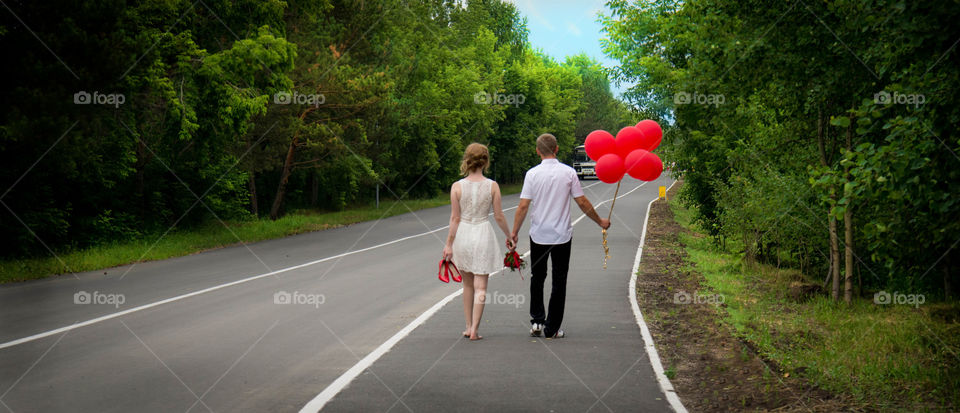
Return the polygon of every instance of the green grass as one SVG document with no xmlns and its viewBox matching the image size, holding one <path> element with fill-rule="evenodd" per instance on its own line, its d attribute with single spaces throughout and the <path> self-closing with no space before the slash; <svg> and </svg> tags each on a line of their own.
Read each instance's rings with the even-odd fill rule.
<svg viewBox="0 0 960 413">
<path fill-rule="evenodd" d="M 803 278 L 796 270 L 744 263 L 742 255 L 722 250 L 690 224 L 691 212 L 674 202 L 671 207 L 679 223 L 697 234 L 680 234 L 688 256 L 687 269 L 703 274 L 708 288 L 725 297 L 724 321 L 732 326 L 740 337 L 754 344 L 764 358 L 775 361 L 789 374 L 802 376 L 828 391 L 852 396 L 856 400 L 880 410 L 904 410 L 908 411 L 939 410 L 947 406 L 960 407 L 960 324 L 931 314 L 956 314 L 960 309 L 957 303 L 926 303 L 917 308 L 906 305 L 875 305 L 871 299 L 857 298 L 850 306 L 834 302 L 827 297 L 816 297 L 807 302 L 798 303 L 786 296 L 790 283 Z"/>
<path fill-rule="evenodd" d="M 358 206 L 337 212 L 320 212 L 308 210 L 294 211 L 275 221 L 264 218 L 244 221 L 226 221 L 227 227 L 216 221 L 188 229 L 175 229 L 162 238 L 156 234 L 136 240 L 97 246 L 80 250 L 59 252 L 57 257 L 0 260 L 0 283 L 20 281 L 47 277 L 51 275 L 104 269 L 137 262 L 158 260 L 187 255 L 206 250 L 237 244 L 239 239 L 246 243 L 278 238 L 388 217 L 423 209 L 449 205 L 449 194 L 442 194 L 432 199 L 409 199 L 400 204 L 395 201 L 381 202 L 379 210 L 373 205 Z M 521 188 L 519 184 L 505 184 L 500 187 L 504 195 L 518 193 Z"/>
</svg>

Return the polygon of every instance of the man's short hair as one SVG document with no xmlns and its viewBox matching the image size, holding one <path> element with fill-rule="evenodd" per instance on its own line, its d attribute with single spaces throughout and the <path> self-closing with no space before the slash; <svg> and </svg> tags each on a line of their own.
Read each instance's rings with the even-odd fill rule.
<svg viewBox="0 0 960 413">
<path fill-rule="evenodd" d="M 546 155 L 552 155 L 556 153 L 558 148 L 557 140 L 554 135 L 547 133 L 538 136 L 536 143 L 537 149 L 541 154 Z"/>
</svg>

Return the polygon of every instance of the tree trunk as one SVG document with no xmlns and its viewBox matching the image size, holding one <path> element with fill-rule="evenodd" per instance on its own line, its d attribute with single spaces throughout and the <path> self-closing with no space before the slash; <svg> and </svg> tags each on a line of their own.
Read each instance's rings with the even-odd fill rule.
<svg viewBox="0 0 960 413">
<path fill-rule="evenodd" d="M 755 256 L 758 262 L 764 263 L 768 262 L 762 241 L 756 235 L 756 230 L 754 233 Z"/>
<path fill-rule="evenodd" d="M 847 200 L 844 213 L 845 237 L 845 266 L 844 299 L 845 303 L 850 304 L 851 300 L 852 290 L 854 246 L 853 243 L 853 217 L 852 213 L 853 207 L 853 203 L 852 194 L 844 192 L 844 196 Z M 852 121 L 846 132 L 846 141 L 847 151 L 852 151 L 852 127 L 853 123 Z M 847 165 L 844 169 L 845 181 L 850 183 L 851 179 L 850 169 Z"/>
<path fill-rule="evenodd" d="M 758 255 L 763 253 L 760 230 L 754 230 L 753 237 L 753 243 L 755 250 L 754 256 L 756 258 L 754 259 L 762 257 Z"/>
<path fill-rule="evenodd" d="M 279 218 L 279 214 L 285 195 L 286 188 L 293 166 L 295 159 L 295 152 L 299 142 L 300 129 L 297 129 L 288 148 L 281 174 L 275 198 L 271 208 L 270 219 L 275 220 Z M 298 116 L 298 120 L 302 123 L 308 114 L 316 109 L 316 107 L 308 107 Z"/>
<path fill-rule="evenodd" d="M 250 211 L 255 217 L 259 216 L 257 192 L 256 183 L 256 176 L 255 172 L 251 171 L 249 176 L 249 180 L 248 184 L 250 195 Z"/>
<path fill-rule="evenodd" d="M 136 152 L 137 154 L 137 160 L 135 164 L 136 186 L 135 190 L 139 201 L 139 216 L 142 222 L 147 222 L 148 201 L 145 195 L 145 171 L 146 165 L 149 160 L 147 159 L 146 146 L 142 140 L 138 140 Z"/>
<path fill-rule="evenodd" d="M 310 173 L 310 185 L 311 189 L 310 196 L 310 205 L 315 208 L 318 202 L 319 188 L 319 181 L 316 170 L 312 169 Z"/>
<path fill-rule="evenodd" d="M 284 199 L 286 187 L 292 170 L 292 165 L 295 159 L 295 153 L 298 142 L 298 134 L 296 134 L 289 145 L 282 170 L 275 198 L 270 211 L 270 219 L 275 220 L 279 218 L 279 213 Z"/>
<path fill-rule="evenodd" d="M 774 251 L 774 255 L 776 256 L 777 262 L 777 268 L 780 269 L 781 265 L 781 260 L 779 252 L 779 244 L 776 244 L 773 249 Z"/>
<path fill-rule="evenodd" d="M 800 244 L 800 246 L 798 250 L 799 258 L 798 258 L 800 269 L 800 273 L 803 274 L 804 272 L 805 263 L 806 255 L 806 248 L 804 243 L 801 239 Z"/>
<path fill-rule="evenodd" d="M 831 252 L 831 275 L 832 283 L 831 296 L 835 302 L 839 300 L 840 282 L 840 258 L 838 241 L 837 222 L 835 217 L 831 214 L 829 218 L 830 254 Z M 836 192 L 831 188 L 831 199 L 836 199 Z"/>
<path fill-rule="evenodd" d="M 822 284 L 822 288 L 826 291 L 831 282 L 832 278 L 834 263 L 832 253 L 829 258 L 828 269 L 828 271 L 824 280 Z"/>
<path fill-rule="evenodd" d="M 836 219 L 828 210 L 830 246 L 830 270 L 829 277 L 832 281 L 831 296 L 835 301 L 839 300 L 839 292 L 840 286 L 839 281 L 839 251 Z M 828 158 L 826 149 L 827 131 L 824 127 L 823 112 L 822 108 L 818 109 L 817 130 L 817 140 L 821 163 L 824 167 L 829 167 L 830 163 Z M 832 186 L 829 189 L 829 196 L 831 200 L 831 204 L 835 204 L 837 200 L 836 188 Z"/>
<path fill-rule="evenodd" d="M 845 273 L 844 296 L 844 300 L 848 305 L 851 301 L 852 293 L 852 288 L 854 260 L 853 229 L 853 223 L 852 208 L 848 205 L 844 215 L 845 231 Z"/>
</svg>

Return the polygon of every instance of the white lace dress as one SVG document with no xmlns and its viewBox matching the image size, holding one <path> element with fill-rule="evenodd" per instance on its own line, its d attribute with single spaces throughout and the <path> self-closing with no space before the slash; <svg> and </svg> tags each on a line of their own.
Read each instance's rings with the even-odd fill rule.
<svg viewBox="0 0 960 413">
<path fill-rule="evenodd" d="M 489 274 L 501 269 L 503 265 L 503 255 L 499 247 L 494 228 L 487 218 L 492 208 L 492 195 L 491 190 L 493 181 L 489 179 L 478 182 L 473 182 L 463 179 L 459 181 L 461 190 L 460 203 L 461 217 L 452 248 L 453 261 L 461 271 L 469 272 L 477 274 Z"/>
</svg>

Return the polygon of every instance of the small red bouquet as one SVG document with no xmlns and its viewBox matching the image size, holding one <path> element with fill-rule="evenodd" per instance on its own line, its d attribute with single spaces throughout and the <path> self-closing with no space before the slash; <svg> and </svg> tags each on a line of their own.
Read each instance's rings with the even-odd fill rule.
<svg viewBox="0 0 960 413">
<path fill-rule="evenodd" d="M 523 269 L 526 265 L 525 262 L 517 252 L 514 250 L 506 253 L 504 260 L 504 267 L 508 268 L 512 271 Z M 522 270 L 520 274 L 522 280 Z"/>
</svg>

